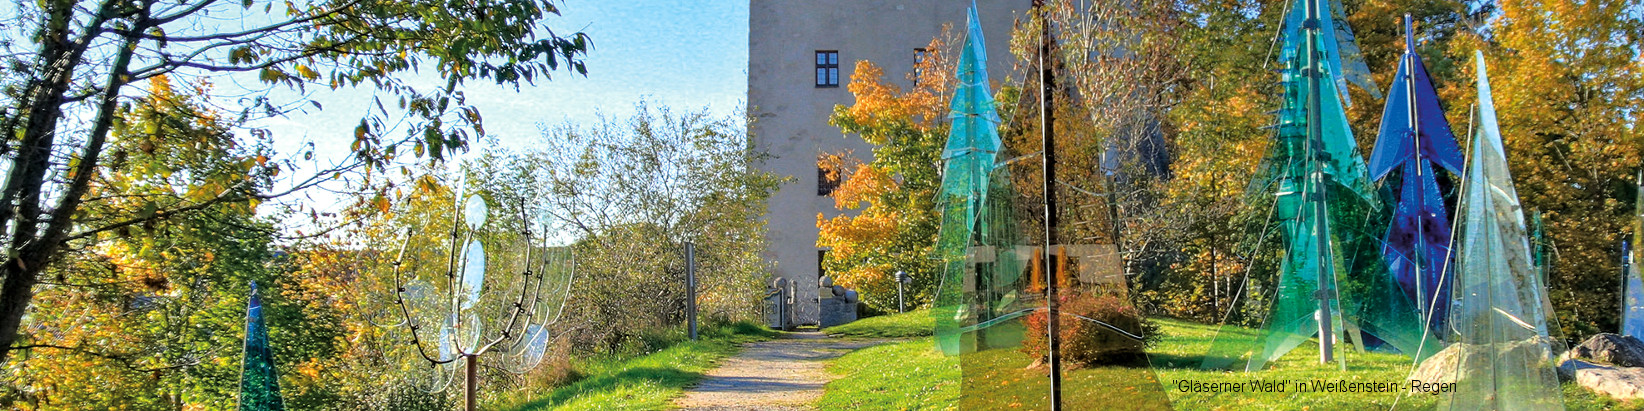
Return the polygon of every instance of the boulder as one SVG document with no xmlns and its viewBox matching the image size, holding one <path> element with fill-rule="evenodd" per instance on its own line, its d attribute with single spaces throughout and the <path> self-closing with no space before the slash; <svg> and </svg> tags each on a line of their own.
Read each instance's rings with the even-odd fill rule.
<svg viewBox="0 0 1644 411">
<path fill-rule="evenodd" d="M 1602 333 L 1594 336 L 1569 350 L 1561 359 L 1574 359 L 1593 363 L 1608 364 L 1623 367 L 1644 367 L 1644 342 L 1634 337 L 1607 333 Z"/>
<path fill-rule="evenodd" d="M 1561 377 L 1568 375 L 1578 384 L 1592 390 L 1623 401 L 1644 398 L 1644 368 L 1634 367 L 1615 367 L 1597 364 L 1575 359 L 1571 359 L 1563 362 L 1558 369 Z"/>
<path fill-rule="evenodd" d="M 1461 344 L 1454 344 L 1434 354 L 1423 361 L 1409 377 L 1410 380 L 1419 380 L 1424 382 L 1447 383 L 1455 382 L 1454 374 L 1460 357 Z"/>
<path fill-rule="evenodd" d="M 1534 359 L 1547 359 L 1553 357 L 1549 349 L 1555 340 L 1543 337 L 1503 343 L 1486 345 L 1454 343 L 1425 359 L 1408 378 L 1425 382 L 1452 383 L 1457 381 L 1455 376 L 1462 359 L 1466 356 L 1504 358 L 1514 357 L 1525 360 Z M 1479 357 L 1473 361 L 1480 361 Z"/>
</svg>

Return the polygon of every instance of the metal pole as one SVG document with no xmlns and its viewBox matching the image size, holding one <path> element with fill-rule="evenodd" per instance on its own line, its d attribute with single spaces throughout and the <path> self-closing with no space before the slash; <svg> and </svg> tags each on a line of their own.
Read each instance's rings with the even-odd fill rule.
<svg viewBox="0 0 1644 411">
<path fill-rule="evenodd" d="M 1413 37 L 1413 21 L 1410 14 L 1404 14 L 1406 51 L 1412 56 L 1405 63 L 1408 116 L 1408 123 L 1411 128 L 1417 177 L 1417 199 L 1422 203 L 1417 212 L 1425 214 L 1425 185 L 1420 183 L 1422 174 L 1425 168 L 1421 145 L 1418 100 L 1416 96 L 1417 89 L 1415 74 L 1415 51 Z M 1415 272 L 1418 315 L 1423 319 L 1423 326 L 1431 329 L 1433 319 L 1432 298 L 1428 295 L 1423 266 L 1424 260 L 1430 257 L 1424 254 L 1426 250 L 1426 238 L 1423 218 L 1417 218 L 1416 243 L 1412 261 L 1415 268 Z"/>
<path fill-rule="evenodd" d="M 478 408 L 476 407 L 477 379 L 477 367 L 478 355 L 470 354 L 466 356 L 465 405 L 465 410 L 470 411 L 474 411 Z"/>
<path fill-rule="evenodd" d="M 1323 98 L 1320 80 L 1322 73 L 1319 63 L 1317 44 L 1319 40 L 1321 24 L 1317 0 L 1307 0 L 1306 5 L 1307 52 L 1306 58 L 1309 87 L 1309 141 L 1312 146 L 1310 162 L 1313 176 L 1313 189 L 1309 196 L 1315 207 L 1315 247 L 1319 257 L 1318 264 L 1316 297 L 1319 307 L 1317 315 L 1321 364 L 1327 364 L 1332 361 L 1334 340 L 1330 302 L 1332 290 L 1328 288 L 1333 263 L 1329 261 L 1327 211 L 1324 201 L 1325 189 L 1325 180 L 1322 162 L 1323 156 L 1321 99 Z"/>
<path fill-rule="evenodd" d="M 1624 239 L 1622 243 L 1622 251 L 1621 270 L 1622 276 L 1621 280 L 1620 305 L 1622 313 L 1621 324 L 1618 331 L 1619 334 L 1625 334 L 1626 330 L 1626 322 L 1630 319 L 1628 314 L 1629 308 L 1626 301 L 1630 286 L 1631 269 L 1630 246 L 1628 241 Z M 1535 246 L 1537 253 L 1537 258 L 1541 258 L 1540 253 L 1540 243 Z M 1542 265 L 1546 264 L 1543 260 Z M 1536 267 L 1539 269 L 1543 267 Z"/>
<path fill-rule="evenodd" d="M 685 249 L 687 268 L 686 273 L 688 330 L 690 339 L 694 341 L 698 339 L 697 314 L 696 279 L 696 265 L 694 253 L 694 243 L 688 242 L 685 245 Z"/>
<path fill-rule="evenodd" d="M 1043 153 L 1042 186 L 1045 198 L 1044 225 L 1043 272 L 1046 277 L 1048 362 L 1050 369 L 1051 409 L 1060 411 L 1062 407 L 1059 324 L 1057 285 L 1051 261 L 1051 248 L 1055 241 L 1057 218 L 1055 190 L 1055 163 L 1053 97 L 1054 74 L 1052 70 L 1051 44 L 1052 40 L 1047 11 L 1047 4 L 1042 0 L 1034 0 L 1033 5 L 1037 10 L 1041 26 L 1041 40 L 1039 54 L 1039 66 L 1041 125 L 1041 136 Z"/>
</svg>

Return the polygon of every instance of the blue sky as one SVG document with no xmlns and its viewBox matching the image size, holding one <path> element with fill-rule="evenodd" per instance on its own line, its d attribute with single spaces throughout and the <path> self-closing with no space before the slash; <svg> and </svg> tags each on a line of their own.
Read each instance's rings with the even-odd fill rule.
<svg viewBox="0 0 1644 411">
<path fill-rule="evenodd" d="M 517 144 L 538 134 L 538 124 L 557 124 L 567 121 L 591 123 L 598 112 L 623 118 L 641 98 L 679 110 L 708 107 L 716 113 L 731 114 L 745 100 L 747 56 L 747 1 L 722 1 L 636 0 L 628 1 L 565 0 L 562 4 L 562 17 L 549 17 L 547 24 L 562 35 L 581 30 L 591 35 L 595 48 L 587 55 L 587 78 L 557 71 L 552 80 L 514 90 L 481 82 L 471 83 L 464 89 L 470 102 L 482 109 L 488 131 L 498 137 L 504 145 Z M 350 136 L 371 95 L 346 89 L 313 96 L 327 108 L 323 111 L 253 126 L 268 127 L 279 136 L 304 136 L 316 140 L 329 140 L 331 136 Z M 430 85 L 442 83 L 431 77 L 426 81 Z"/>
<path fill-rule="evenodd" d="M 567 0 L 563 4 L 563 18 L 552 19 L 548 24 L 561 34 L 581 30 L 591 35 L 595 48 L 588 54 L 588 77 L 559 74 L 552 80 L 517 92 L 492 86 L 469 86 L 468 95 L 486 114 L 488 128 L 507 140 L 522 134 L 536 135 L 536 122 L 592 121 L 596 111 L 624 117 L 641 97 L 677 109 L 711 107 L 715 112 L 730 113 L 745 99 L 747 56 L 747 1 L 725 1 L 639 0 L 633 1 Z"/>
<path fill-rule="evenodd" d="M 545 23 L 561 36 L 581 30 L 591 36 L 594 47 L 587 57 L 587 77 L 556 71 L 552 80 L 514 89 L 481 82 L 469 83 L 464 90 L 470 103 L 481 109 L 486 129 L 497 146 L 517 148 L 537 141 L 540 126 L 566 123 L 592 124 L 600 113 L 621 119 L 632 113 L 634 104 L 643 98 L 654 106 L 667 106 L 677 111 L 707 108 L 720 115 L 732 114 L 744 103 L 746 92 L 748 2 L 740 1 L 633 0 L 629 1 L 567 0 L 560 3 L 563 16 L 549 17 Z M 267 128 L 276 135 L 276 150 L 287 156 L 296 154 L 303 142 L 313 141 L 322 164 L 341 159 L 325 157 L 343 155 L 361 116 L 370 108 L 371 95 L 367 89 L 317 92 L 311 98 L 323 104 L 324 110 L 311 113 L 295 113 L 285 118 L 261 120 L 246 126 Z M 325 209 L 331 196 L 321 193 L 309 193 L 310 203 Z M 444 83 L 431 75 L 410 82 L 431 88 Z M 221 79 L 228 83 L 256 84 L 253 73 L 246 79 Z M 295 176 L 311 174 L 296 169 Z"/>
</svg>

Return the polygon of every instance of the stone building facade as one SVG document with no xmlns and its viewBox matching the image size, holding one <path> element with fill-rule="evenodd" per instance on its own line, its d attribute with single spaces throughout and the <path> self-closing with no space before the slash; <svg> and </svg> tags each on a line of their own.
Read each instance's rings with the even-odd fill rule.
<svg viewBox="0 0 1644 411">
<path fill-rule="evenodd" d="M 764 256 L 775 264 L 775 273 L 795 286 L 795 320 L 802 324 L 818 323 L 818 279 L 822 274 L 820 264 L 826 251 L 817 247 L 817 215 L 829 218 L 838 215 L 828 194 L 832 187 L 819 173 L 817 161 L 821 154 L 850 150 L 865 161 L 871 156 L 871 147 L 856 136 L 847 136 L 827 122 L 836 105 L 849 105 L 853 100 L 846 87 L 857 62 L 868 59 L 884 69 L 886 80 L 898 82 L 905 90 L 913 84 L 904 76 L 912 71 L 919 54 L 949 23 L 956 36 L 964 35 L 968 0 L 750 0 L 749 20 L 748 109 L 757 119 L 751 129 L 757 148 L 774 156 L 761 167 L 776 174 L 795 177 L 770 198 L 767 224 L 769 245 Z M 1008 42 L 1013 24 L 1029 10 L 1031 0 L 977 0 L 995 89 L 1011 71 L 1015 58 L 1009 54 Z"/>
</svg>

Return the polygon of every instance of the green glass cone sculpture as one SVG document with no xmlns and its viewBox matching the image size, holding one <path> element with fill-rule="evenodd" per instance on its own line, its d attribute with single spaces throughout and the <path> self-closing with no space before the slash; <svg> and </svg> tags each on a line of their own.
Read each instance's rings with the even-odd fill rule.
<svg viewBox="0 0 1644 411">
<path fill-rule="evenodd" d="M 246 320 L 246 333 L 241 381 L 239 409 L 243 411 L 281 411 L 285 410 L 278 382 L 278 374 L 269 344 L 267 329 L 264 320 L 260 292 L 255 283 L 252 283 Z"/>
</svg>

